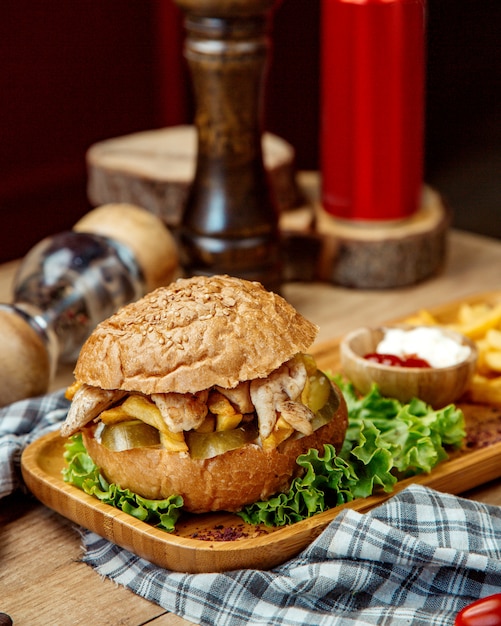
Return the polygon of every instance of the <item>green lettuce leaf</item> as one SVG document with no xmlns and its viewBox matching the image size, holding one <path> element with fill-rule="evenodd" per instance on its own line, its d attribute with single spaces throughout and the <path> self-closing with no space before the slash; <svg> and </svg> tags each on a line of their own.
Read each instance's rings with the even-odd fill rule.
<svg viewBox="0 0 501 626">
<path fill-rule="evenodd" d="M 280 526 L 304 519 L 337 505 L 370 495 L 379 488 L 390 494 L 399 478 L 431 471 L 436 464 L 449 457 L 444 446 L 459 447 L 465 436 L 463 412 L 452 404 L 440 410 L 434 410 L 420 399 L 414 399 L 405 405 L 395 399 L 383 397 L 375 384 L 365 396 L 358 396 L 353 384 L 339 376 L 332 377 L 345 397 L 348 409 L 349 423 L 344 443 L 338 455 L 331 445 L 325 445 L 323 457 L 316 449 L 298 457 L 297 463 L 304 468 L 304 474 L 294 480 L 289 492 L 245 507 L 239 514 L 247 523 Z"/>
<path fill-rule="evenodd" d="M 101 502 L 109 504 L 138 519 L 169 532 L 174 531 L 176 523 L 182 511 L 183 501 L 181 496 L 174 496 L 161 500 L 153 500 L 141 497 L 127 489 L 123 489 L 115 484 L 107 482 L 88 454 L 82 441 L 81 433 L 72 437 L 66 445 L 64 457 L 68 464 L 62 471 L 64 480 L 78 487 L 88 494 L 98 498 Z"/>
</svg>

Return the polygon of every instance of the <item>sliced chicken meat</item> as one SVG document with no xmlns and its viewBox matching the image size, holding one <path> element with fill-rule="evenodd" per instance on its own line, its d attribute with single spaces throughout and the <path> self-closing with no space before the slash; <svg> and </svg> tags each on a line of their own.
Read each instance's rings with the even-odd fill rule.
<svg viewBox="0 0 501 626">
<path fill-rule="evenodd" d="M 151 398 L 159 410 L 165 423 L 172 432 L 176 432 L 187 431 L 198 428 L 204 420 L 208 412 L 207 404 L 208 396 L 208 389 L 195 394 L 165 393 L 152 394 Z"/>
<path fill-rule="evenodd" d="M 65 421 L 61 427 L 60 432 L 63 437 L 68 437 L 99 416 L 101 412 L 109 408 L 118 402 L 126 395 L 127 391 L 115 390 L 106 390 L 84 384 L 82 384 L 75 393 Z"/>
<path fill-rule="evenodd" d="M 298 359 L 291 359 L 266 378 L 242 383 L 233 389 L 216 388 L 241 414 L 249 414 L 255 410 L 257 415 L 260 435 L 263 439 L 270 435 L 280 414 L 297 431 L 309 435 L 312 431 L 311 421 L 313 417 L 311 410 L 297 401 L 306 383 L 307 373 L 304 363 Z M 207 416 L 208 410 L 207 404 L 209 391 L 205 390 L 194 394 L 166 393 L 151 394 L 151 399 L 159 410 L 165 423 L 172 432 L 188 431 L 199 427 Z M 75 393 L 66 420 L 61 428 L 61 436 L 70 436 L 91 421 L 97 418 L 101 412 L 118 403 L 128 392 L 117 390 L 106 390 L 82 384 Z"/>
<path fill-rule="evenodd" d="M 313 427 L 311 421 L 314 416 L 313 412 L 306 406 L 300 403 L 289 400 L 279 403 L 277 409 L 283 419 L 296 430 L 305 435 L 309 435 L 313 433 Z"/>
<path fill-rule="evenodd" d="M 250 381 L 246 381 L 241 383 L 236 387 L 232 389 L 228 389 L 216 386 L 217 391 L 227 398 L 236 408 L 241 414 L 254 413 L 254 407 L 251 400 L 250 393 Z"/>
<path fill-rule="evenodd" d="M 307 373 L 304 363 L 297 359 L 291 359 L 265 379 L 257 379 L 250 382 L 250 395 L 258 417 L 259 432 L 262 439 L 270 435 L 276 423 L 281 405 L 291 415 L 290 419 L 297 419 L 298 411 L 294 410 L 296 418 L 292 417 L 292 412 L 289 405 L 283 406 L 284 402 L 291 401 L 296 403 L 305 385 L 307 378 Z M 310 410 L 311 419 L 313 415 Z M 301 416 L 306 417 L 307 413 Z"/>
</svg>

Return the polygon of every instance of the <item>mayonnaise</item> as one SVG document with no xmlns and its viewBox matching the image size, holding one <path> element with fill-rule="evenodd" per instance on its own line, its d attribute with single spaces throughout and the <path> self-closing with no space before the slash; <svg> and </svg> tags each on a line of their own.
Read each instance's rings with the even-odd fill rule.
<svg viewBox="0 0 501 626">
<path fill-rule="evenodd" d="M 434 368 L 445 367 L 457 364 L 467 358 L 470 353 L 470 348 L 459 343 L 442 332 L 440 328 L 424 326 L 406 330 L 397 328 L 385 329 L 384 337 L 377 346 L 376 352 L 380 354 L 391 354 L 401 357 L 413 355 L 425 360 Z"/>
</svg>

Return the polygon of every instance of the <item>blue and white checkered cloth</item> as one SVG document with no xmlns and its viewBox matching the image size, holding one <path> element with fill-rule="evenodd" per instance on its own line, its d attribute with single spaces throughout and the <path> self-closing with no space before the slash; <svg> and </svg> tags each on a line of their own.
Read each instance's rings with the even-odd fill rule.
<svg viewBox="0 0 501 626">
<path fill-rule="evenodd" d="M 198 624 L 225 626 L 272 624 L 324 626 L 379 625 L 452 626 L 456 614 L 462 607 L 476 599 L 501 591 L 501 508 L 443 494 L 415 484 L 365 515 L 344 510 L 312 544 L 295 558 L 270 571 L 242 570 L 216 574 L 183 574 L 162 569 L 90 532 L 83 531 L 84 553 L 83 560 L 98 572 L 173 613 Z M 64 417 L 68 405 L 60 393 L 25 401 L 0 410 L 0 493 L 2 497 L 21 486 L 19 466 L 21 451 L 30 442 L 45 432 L 56 429 Z"/>
</svg>

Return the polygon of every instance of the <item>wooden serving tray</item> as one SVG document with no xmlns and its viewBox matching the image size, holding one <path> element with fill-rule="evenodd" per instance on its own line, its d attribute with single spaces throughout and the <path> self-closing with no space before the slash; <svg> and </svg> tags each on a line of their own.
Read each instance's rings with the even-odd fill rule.
<svg viewBox="0 0 501 626">
<path fill-rule="evenodd" d="M 184 514 L 173 534 L 157 529 L 91 497 L 79 489 L 63 481 L 61 473 L 64 463 L 63 455 L 65 440 L 56 432 L 44 436 L 27 447 L 22 456 L 22 472 L 27 486 L 42 503 L 78 524 L 127 549 L 159 566 L 175 571 L 196 573 L 205 572 L 218 572 L 244 568 L 270 569 L 295 556 L 318 536 L 329 523 L 346 507 L 363 513 L 380 504 L 412 483 L 419 483 L 447 493 L 459 494 L 501 476 L 501 440 L 486 447 L 473 448 L 456 453 L 448 460 L 438 465 L 430 474 L 422 475 L 397 483 L 392 494 L 379 494 L 334 508 L 308 519 L 289 526 L 277 528 L 247 526 L 237 515 L 225 513 L 197 515 Z M 480 429 L 496 432 L 501 422 L 501 408 L 466 404 L 458 404 L 464 410 L 468 432 L 473 434 Z M 320 368 L 333 372 L 339 371 L 339 340 L 334 340 L 317 345 L 312 351 Z M 453 312 L 460 303 L 456 302 L 430 311 L 446 323 L 450 322 Z M 501 292 L 474 297 L 469 302 L 499 301 L 501 296 Z M 217 540 L 219 536 L 226 537 L 228 532 L 241 537 L 234 540 Z"/>
</svg>

